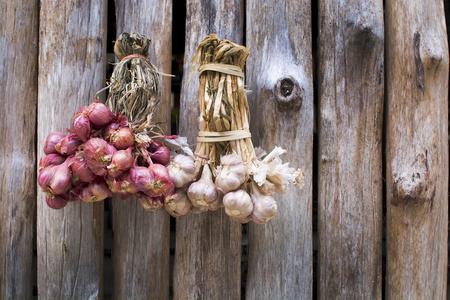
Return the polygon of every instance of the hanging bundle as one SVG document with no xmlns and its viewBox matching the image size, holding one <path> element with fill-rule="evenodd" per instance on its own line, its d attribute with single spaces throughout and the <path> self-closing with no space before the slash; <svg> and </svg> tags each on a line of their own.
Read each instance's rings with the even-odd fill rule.
<svg viewBox="0 0 450 300">
<path fill-rule="evenodd" d="M 249 53 L 246 47 L 233 43 L 228 40 L 220 40 L 214 33 L 206 37 L 200 44 L 193 58 L 193 69 L 198 64 L 200 86 L 199 91 L 199 104 L 200 108 L 199 129 L 195 154 L 195 171 L 193 176 L 200 179 L 192 184 L 188 182 L 183 183 L 188 198 L 191 202 L 191 212 L 198 213 L 210 210 L 215 210 L 224 205 L 227 214 L 236 221 L 246 223 L 251 220 L 260 224 L 265 223 L 275 216 L 277 211 L 277 204 L 272 195 L 286 192 L 289 182 L 302 186 L 304 182 L 304 171 L 288 167 L 288 163 L 283 164 L 279 156 L 287 151 L 277 147 L 267 155 L 260 149 L 255 150 L 252 143 L 249 128 L 250 115 L 244 85 L 244 74 L 242 70 Z M 182 196 L 183 202 L 183 211 L 187 211 L 186 197 Z M 175 192 L 184 195 L 183 189 Z M 167 168 L 172 169 L 172 164 Z"/>
<path fill-rule="evenodd" d="M 40 173 L 37 181 L 47 195 L 46 199 L 49 206 L 56 209 L 62 208 L 72 201 L 97 202 L 113 195 L 119 195 L 125 198 L 136 196 L 145 209 L 154 212 L 162 209 L 175 190 L 166 166 L 170 160 L 170 151 L 164 144 L 166 140 L 178 139 L 178 136 L 165 136 L 161 129 L 152 120 L 153 113 L 160 100 L 160 89 L 159 72 L 148 60 L 146 56 L 149 48 L 150 40 L 139 34 L 122 33 L 115 44 L 115 53 L 120 61 L 115 67 L 109 85 L 104 89 L 110 89 L 106 105 L 96 100 L 90 105 L 82 108 L 74 115 L 73 128 L 68 135 L 59 132 L 50 134 L 44 143 L 44 151 L 47 156 L 40 161 Z M 179 140 L 172 143 L 180 144 Z"/>
</svg>

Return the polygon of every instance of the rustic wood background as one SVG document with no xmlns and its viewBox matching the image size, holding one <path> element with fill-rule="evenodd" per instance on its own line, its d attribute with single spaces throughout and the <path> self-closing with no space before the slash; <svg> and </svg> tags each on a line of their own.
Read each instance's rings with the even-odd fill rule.
<svg viewBox="0 0 450 300">
<path fill-rule="evenodd" d="M 0 1 L 0 129 L 0 299 L 129 299 L 342 299 L 355 298 L 378 299 L 446 299 L 448 263 L 448 192 L 449 166 L 448 133 L 449 57 L 447 32 L 449 1 L 435 0 L 340 0 L 263 0 L 163 0 L 130 1 L 122 0 Z M 89 102 L 105 84 L 112 41 L 123 31 L 142 33 L 151 38 L 150 59 L 163 73 L 178 73 L 181 93 L 170 78 L 161 76 L 163 99 L 157 115 L 160 121 L 170 120 L 171 112 L 180 111 L 175 127 L 193 146 L 198 131 L 197 76 L 188 84 L 192 56 L 199 42 L 209 33 L 246 45 L 251 51 L 245 69 L 254 145 L 269 149 L 279 145 L 290 151 L 282 158 L 306 172 L 306 186 L 301 190 L 294 188 L 278 198 L 279 216 L 265 225 L 242 225 L 231 221 L 223 210 L 173 219 L 164 211 L 153 214 L 146 212 L 134 198 L 126 201 L 115 199 L 95 204 L 71 203 L 61 211 L 49 209 L 36 181 L 38 159 L 43 157 L 42 144 L 49 133 L 70 127 L 73 114 Z M 164 129 L 170 132 L 169 121 Z"/>
</svg>

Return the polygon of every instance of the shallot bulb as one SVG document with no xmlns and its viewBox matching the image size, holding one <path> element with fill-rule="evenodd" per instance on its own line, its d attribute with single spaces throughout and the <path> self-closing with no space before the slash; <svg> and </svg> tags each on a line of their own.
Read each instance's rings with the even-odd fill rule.
<svg viewBox="0 0 450 300">
<path fill-rule="evenodd" d="M 163 143 L 161 140 L 157 139 L 152 139 L 150 144 L 147 148 L 148 151 L 152 153 L 156 151 L 159 148 L 165 145 Z"/>
<path fill-rule="evenodd" d="M 113 154 L 118 151 L 114 147 L 104 140 L 99 138 L 91 138 L 86 142 L 84 150 L 84 156 L 89 167 L 95 175 L 103 176 L 107 174 L 107 170 L 106 168 L 111 161 Z"/>
<path fill-rule="evenodd" d="M 162 165 L 158 164 L 152 164 L 148 168 L 154 175 L 155 179 L 153 184 L 151 187 L 149 192 L 151 196 L 167 196 L 171 195 L 174 191 L 174 185 L 170 178 L 169 172 L 167 168 Z"/>
<path fill-rule="evenodd" d="M 175 155 L 167 168 L 168 168 L 170 174 L 170 178 L 173 182 L 175 187 L 179 188 L 183 186 L 189 182 L 193 181 L 195 176 L 195 165 L 194 161 L 191 157 L 180 154 Z"/>
<path fill-rule="evenodd" d="M 52 153 L 45 156 L 45 157 L 40 159 L 39 164 L 39 171 L 41 171 L 48 166 L 53 165 L 58 165 L 63 163 L 66 159 L 66 157 L 56 153 Z"/>
<path fill-rule="evenodd" d="M 106 177 L 106 181 L 110 190 L 114 193 L 123 196 L 129 196 L 131 195 L 139 192 L 139 190 L 133 183 L 130 177 L 130 173 L 128 170 L 118 177 L 114 178 L 108 176 Z"/>
<path fill-rule="evenodd" d="M 266 195 L 261 194 L 255 184 L 252 184 L 252 191 L 251 195 L 253 203 L 253 211 L 251 215 L 252 221 L 258 224 L 262 224 L 266 223 L 271 219 L 276 216 L 277 210 L 277 204 L 273 197 Z"/>
<path fill-rule="evenodd" d="M 84 142 L 86 142 L 89 138 L 91 134 L 92 130 L 92 124 L 90 121 L 89 117 L 87 116 L 87 112 L 79 114 L 78 114 L 74 117 L 73 122 L 73 127 L 75 132 L 80 139 Z"/>
<path fill-rule="evenodd" d="M 91 170 L 88 166 L 86 161 L 84 158 L 80 158 L 76 156 L 71 160 L 70 164 L 70 169 L 71 169 L 74 182 L 90 182 L 92 181 L 97 177 Z"/>
<path fill-rule="evenodd" d="M 237 189 L 247 180 L 247 173 L 246 168 L 241 159 L 238 155 L 234 154 L 229 154 L 221 157 L 221 164 L 216 170 L 216 174 L 217 174 L 215 182 L 216 186 L 221 189 L 225 193 Z"/>
<path fill-rule="evenodd" d="M 253 207 L 252 199 L 246 191 L 240 189 L 234 192 L 230 192 L 225 195 L 223 199 L 223 206 L 224 204 L 226 214 L 231 217 L 236 218 L 244 218 L 248 216 L 252 213 Z"/>
<path fill-rule="evenodd" d="M 169 196 L 165 198 L 165 208 L 171 216 L 176 217 L 183 216 L 187 215 L 190 211 L 192 205 L 187 195 L 185 190 L 179 189 L 178 189 L 174 191 L 173 195 Z"/>
<path fill-rule="evenodd" d="M 88 112 L 88 116 L 90 120 L 94 125 L 98 127 L 102 127 L 110 123 L 114 120 L 116 119 L 116 117 L 109 109 L 106 105 L 100 102 L 93 102 L 89 107 Z"/>
<path fill-rule="evenodd" d="M 132 153 L 132 149 L 131 147 L 126 150 L 120 150 L 113 154 L 110 165 L 109 164 L 107 168 L 108 170 L 108 174 L 113 177 L 117 177 L 132 166 L 134 161 Z"/>
<path fill-rule="evenodd" d="M 101 178 L 98 178 L 94 181 L 89 183 L 87 187 L 83 190 L 80 196 L 81 200 L 88 203 L 101 201 L 105 199 L 110 196 L 111 196 L 111 192 L 108 187 L 108 186 L 105 181 Z"/>
<path fill-rule="evenodd" d="M 84 142 L 75 134 L 70 134 L 66 136 L 60 141 L 60 142 L 56 144 L 55 149 L 61 154 L 66 156 L 70 156 L 76 153 L 78 146 L 79 146 Z"/>
<path fill-rule="evenodd" d="M 209 207 L 210 203 L 216 200 L 218 196 L 218 192 L 212 180 L 212 174 L 209 165 L 205 165 L 203 168 L 202 175 L 199 181 L 192 183 L 189 187 L 187 192 L 188 196 L 191 201 L 192 205 L 197 207 L 202 206 Z"/>
<path fill-rule="evenodd" d="M 53 153 L 58 153 L 58 152 L 55 148 L 56 145 L 66 136 L 64 133 L 58 132 L 54 132 L 50 134 L 49 134 L 46 139 L 43 146 L 44 150 L 44 153 L 47 155 Z"/>
<path fill-rule="evenodd" d="M 170 162 L 170 152 L 168 148 L 163 146 L 161 147 L 159 147 L 155 152 L 151 153 L 150 152 L 150 157 L 153 162 L 153 163 L 160 164 L 165 166 L 166 165 Z"/>
<path fill-rule="evenodd" d="M 42 170 L 38 177 L 38 184 L 42 187 L 43 191 L 47 193 L 50 197 L 53 195 L 61 195 L 66 193 L 69 189 L 72 183 L 72 175 L 69 169 L 68 165 L 71 159 L 67 158 L 63 164 L 59 165 L 52 165 L 47 167 Z"/>
<path fill-rule="evenodd" d="M 111 144 L 116 148 L 119 150 L 124 150 L 128 148 L 133 146 L 135 141 L 135 136 L 131 129 L 127 127 L 122 127 L 117 130 L 111 133 L 110 138 Z"/>
<path fill-rule="evenodd" d="M 153 186 L 155 182 L 155 176 L 152 171 L 148 168 L 147 167 L 133 166 L 129 171 L 130 179 L 132 184 L 139 190 L 145 192 L 150 190 Z"/>
<path fill-rule="evenodd" d="M 58 196 L 52 197 L 46 196 L 46 202 L 49 207 L 53 209 L 60 209 L 64 208 L 67 204 L 68 202 L 64 197 Z"/>
</svg>

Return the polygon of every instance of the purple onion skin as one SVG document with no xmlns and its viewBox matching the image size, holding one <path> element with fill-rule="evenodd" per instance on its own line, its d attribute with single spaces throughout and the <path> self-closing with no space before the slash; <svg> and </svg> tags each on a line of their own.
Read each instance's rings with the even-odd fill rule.
<svg viewBox="0 0 450 300">
<path fill-rule="evenodd" d="M 133 148 L 129 148 L 126 150 L 120 150 L 113 154 L 112 159 L 110 164 L 107 168 L 108 170 L 108 174 L 113 177 L 117 177 L 119 176 L 125 171 L 132 167 L 134 160 L 131 150 Z"/>
<path fill-rule="evenodd" d="M 155 152 L 149 154 L 151 159 L 154 163 L 163 165 L 163 166 L 167 165 L 170 161 L 170 151 L 167 147 L 161 146 L 163 147 L 159 147 Z"/>
<path fill-rule="evenodd" d="M 46 167 L 39 173 L 37 181 L 39 185 L 43 190 L 44 192 L 48 191 L 49 186 L 52 179 L 54 175 L 55 171 L 55 166 L 53 165 L 51 165 Z"/>
<path fill-rule="evenodd" d="M 111 161 L 113 154 L 118 151 L 114 147 L 104 140 L 99 138 L 91 138 L 86 142 L 84 150 L 84 156 L 87 164 L 93 173 L 99 176 L 104 176 L 108 173 L 106 167 Z"/>
<path fill-rule="evenodd" d="M 133 185 L 138 189 L 143 192 L 148 191 L 151 189 L 155 182 L 155 177 L 152 171 L 148 168 L 144 167 L 135 166 L 131 168 L 130 167 L 129 173 L 130 175 L 130 179 Z"/>
<path fill-rule="evenodd" d="M 93 102 L 89 107 L 88 112 L 88 116 L 93 125 L 99 128 L 103 127 L 110 123 L 116 119 L 116 115 L 112 113 L 106 105 L 100 102 Z"/>
<path fill-rule="evenodd" d="M 58 153 L 58 152 L 55 147 L 66 135 L 64 133 L 60 132 L 53 132 L 48 135 L 44 143 L 43 149 L 44 147 L 44 153 L 47 155 L 53 153 Z"/>
<path fill-rule="evenodd" d="M 152 153 L 156 151 L 159 148 L 163 146 L 164 146 L 162 141 L 158 139 L 153 139 L 148 148 L 147 149 L 148 151 Z"/>
<path fill-rule="evenodd" d="M 134 145 L 135 137 L 135 136 L 131 129 L 127 127 L 122 127 L 117 130 L 111 134 L 110 138 L 111 142 L 112 145 L 119 150 L 124 150 Z"/>
<path fill-rule="evenodd" d="M 75 132 L 80 139 L 84 142 L 86 142 L 89 138 L 91 134 L 93 126 L 89 119 L 89 118 L 86 114 L 82 114 L 78 116 L 76 116 L 73 120 L 73 127 Z"/>
<path fill-rule="evenodd" d="M 68 165 L 71 159 L 69 157 L 63 164 L 55 166 L 53 166 L 54 170 L 54 173 L 52 178 L 49 184 L 49 191 L 54 195 L 61 195 L 66 193 L 69 189 L 72 183 L 72 175 L 69 169 L 69 165 Z"/>
<path fill-rule="evenodd" d="M 82 160 L 78 158 L 74 157 L 71 163 L 70 162 L 70 166 L 74 179 L 75 182 L 79 181 L 82 182 L 90 182 L 94 180 L 97 177 L 91 170 L 88 166 L 86 160 Z"/>
<path fill-rule="evenodd" d="M 72 185 L 68 193 L 67 200 L 68 202 L 72 202 L 80 200 L 80 196 L 82 192 L 87 186 L 89 184 L 85 183 L 80 183 L 82 184 Z"/>
<path fill-rule="evenodd" d="M 61 154 L 66 156 L 70 156 L 76 153 L 78 146 L 80 146 L 83 142 L 78 136 L 77 134 L 70 134 L 66 136 L 54 147 Z"/>
<path fill-rule="evenodd" d="M 50 208 L 58 210 L 63 208 L 67 205 L 68 201 L 62 197 L 57 197 L 59 196 L 52 197 L 46 196 L 46 202 L 47 204 Z"/>
<path fill-rule="evenodd" d="M 65 161 L 66 157 L 63 156 L 58 153 L 52 153 L 45 156 L 45 157 L 40 159 L 39 166 L 39 171 L 40 171 L 47 167 L 51 165 L 57 165 L 61 164 Z"/>
<path fill-rule="evenodd" d="M 162 196 L 168 196 L 173 194 L 174 190 L 174 184 L 170 179 L 170 175 L 168 169 L 162 165 L 158 164 L 154 164 L 147 167 L 154 175 L 155 179 L 154 183 L 146 194 L 148 195 L 152 195 L 157 197 Z"/>
</svg>

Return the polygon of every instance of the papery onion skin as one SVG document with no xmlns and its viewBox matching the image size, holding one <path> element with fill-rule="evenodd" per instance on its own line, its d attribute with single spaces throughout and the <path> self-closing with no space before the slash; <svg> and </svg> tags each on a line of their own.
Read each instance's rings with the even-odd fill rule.
<svg viewBox="0 0 450 300">
<path fill-rule="evenodd" d="M 70 156 L 76 153 L 77 149 L 83 142 L 78 136 L 77 134 L 70 134 L 66 136 L 57 144 L 56 143 L 55 149 L 61 154 L 66 156 Z"/>
<path fill-rule="evenodd" d="M 90 182 L 94 180 L 97 177 L 88 166 L 86 161 L 76 157 L 75 156 L 70 164 L 70 169 L 71 169 L 74 181 L 75 182 L 79 181 L 84 182 Z"/>
<path fill-rule="evenodd" d="M 147 149 L 150 153 L 152 153 L 154 152 L 159 148 L 165 145 L 163 143 L 161 140 L 157 139 L 152 139 L 151 143 L 150 144 Z"/>
<path fill-rule="evenodd" d="M 130 148 L 126 150 L 120 150 L 113 154 L 111 161 L 111 163 L 107 166 L 108 172 L 109 175 L 113 177 L 117 177 L 123 173 L 125 171 L 131 168 L 134 162 L 134 159 L 131 150 L 131 148 Z"/>
<path fill-rule="evenodd" d="M 43 149 L 44 147 L 44 153 L 47 155 L 53 153 L 58 153 L 58 152 L 55 147 L 66 135 L 64 133 L 60 132 L 53 132 L 48 135 L 44 143 Z"/>
<path fill-rule="evenodd" d="M 106 167 L 111 161 L 113 154 L 118 151 L 114 147 L 104 140 L 99 138 L 91 138 L 86 142 L 84 150 L 84 156 L 87 163 L 92 172 L 97 175 L 104 176 L 108 173 Z"/>
<path fill-rule="evenodd" d="M 135 136 L 131 129 L 127 127 L 122 127 L 110 134 L 110 139 L 111 143 L 116 149 L 120 150 L 124 150 L 128 148 L 133 146 L 135 141 Z"/>
<path fill-rule="evenodd" d="M 172 181 L 170 179 L 170 175 L 168 169 L 162 165 L 158 164 L 153 164 L 148 167 L 153 174 L 155 179 L 153 184 L 150 189 L 150 192 L 156 196 L 168 196 L 172 194 L 174 190 L 174 185 Z"/>
<path fill-rule="evenodd" d="M 93 125 L 97 127 L 102 127 L 110 123 L 114 120 L 116 119 L 115 113 L 114 115 L 105 104 L 98 102 L 93 102 L 89 107 L 88 112 L 88 116 Z"/>
<path fill-rule="evenodd" d="M 137 196 L 139 202 L 140 202 L 144 209 L 151 212 L 156 212 L 161 210 L 164 209 L 164 203 L 165 205 L 164 197 L 151 197 L 146 195 L 142 193 L 138 193 Z"/>
<path fill-rule="evenodd" d="M 41 171 L 45 168 L 51 165 L 59 165 L 63 163 L 66 159 L 67 158 L 63 156 L 58 153 L 51 153 L 40 159 L 39 166 L 39 171 Z"/>
<path fill-rule="evenodd" d="M 150 157 L 153 162 L 157 164 L 160 164 L 164 166 L 168 164 L 170 161 L 170 152 L 168 148 L 163 146 L 161 147 L 159 147 L 155 152 L 151 153 L 150 152 Z"/>
<path fill-rule="evenodd" d="M 93 126 L 89 119 L 89 118 L 86 114 L 82 114 L 74 117 L 73 122 L 73 127 L 75 132 L 80 139 L 84 142 L 86 142 L 89 138 L 91 134 Z"/>
</svg>

